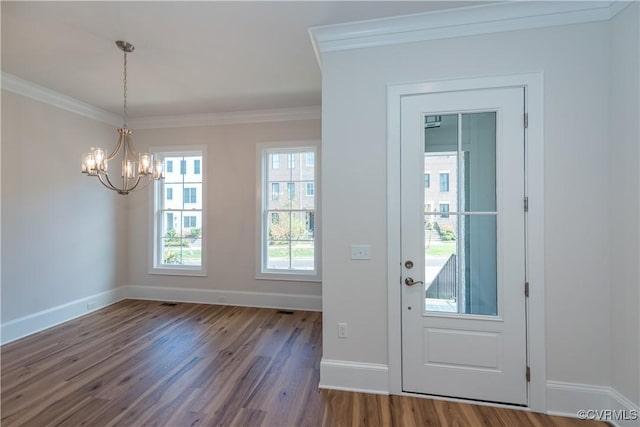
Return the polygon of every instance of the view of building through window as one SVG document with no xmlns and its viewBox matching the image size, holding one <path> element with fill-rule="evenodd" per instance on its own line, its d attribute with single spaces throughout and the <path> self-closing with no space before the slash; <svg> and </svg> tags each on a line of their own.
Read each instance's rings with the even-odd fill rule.
<svg viewBox="0 0 640 427">
<path fill-rule="evenodd" d="M 276 149 L 264 152 L 267 157 L 263 163 L 267 169 L 264 174 L 266 181 L 263 185 L 263 235 L 264 249 L 262 270 L 266 272 L 289 272 L 298 270 L 309 271 L 315 270 L 315 214 L 316 210 L 315 191 L 315 153 L 306 149 L 299 151 L 284 150 L 280 151 Z"/>
<path fill-rule="evenodd" d="M 178 155 L 172 154 L 164 156 L 165 172 L 165 179 L 157 185 L 161 187 L 156 194 L 161 195 L 161 199 L 157 201 L 158 211 L 156 228 L 158 235 L 158 248 L 154 265 L 178 268 L 182 266 L 202 266 L 202 223 L 203 215 L 202 208 L 203 204 L 202 164 L 202 153 L 190 153 L 186 155 Z M 179 168 L 173 166 L 179 164 Z"/>
</svg>

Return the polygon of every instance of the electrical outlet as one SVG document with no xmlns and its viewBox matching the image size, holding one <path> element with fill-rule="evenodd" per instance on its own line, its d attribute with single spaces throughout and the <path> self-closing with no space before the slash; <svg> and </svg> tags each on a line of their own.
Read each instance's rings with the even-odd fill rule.
<svg viewBox="0 0 640 427">
<path fill-rule="evenodd" d="M 351 260 L 371 260 L 371 245 L 351 245 Z"/>
<path fill-rule="evenodd" d="M 348 336 L 348 327 L 347 323 L 338 323 L 338 338 L 347 338 Z"/>
</svg>

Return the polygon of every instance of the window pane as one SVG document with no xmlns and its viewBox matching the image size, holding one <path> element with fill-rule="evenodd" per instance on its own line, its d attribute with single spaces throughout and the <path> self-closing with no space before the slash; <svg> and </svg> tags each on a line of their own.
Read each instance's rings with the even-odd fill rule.
<svg viewBox="0 0 640 427">
<path fill-rule="evenodd" d="M 461 180 L 461 211 L 473 211 L 496 212 L 496 112 L 486 112 L 484 113 L 462 114 L 462 137 Z"/>
<path fill-rule="evenodd" d="M 425 215 L 425 294 L 426 302 L 425 307 L 427 311 L 448 312 L 458 312 L 457 303 L 458 287 L 457 270 L 456 221 L 455 215 L 444 219 L 439 215 Z"/>
<path fill-rule="evenodd" d="M 282 269 L 286 270 L 290 269 L 290 246 L 291 246 L 289 241 L 269 241 L 267 248 L 267 262 L 266 269 Z"/>
<path fill-rule="evenodd" d="M 291 259 L 291 270 L 314 270 L 314 243 L 311 239 L 306 241 L 295 241 L 291 243 L 291 250 L 292 254 Z"/>
<path fill-rule="evenodd" d="M 309 228 L 308 215 L 307 217 L 308 212 L 303 212 L 297 211 L 295 212 L 291 212 L 290 217 L 290 236 L 291 240 L 313 240 L 313 230 Z"/>
<path fill-rule="evenodd" d="M 165 159 L 165 183 L 201 182 L 202 162 L 202 156 L 167 156 Z M 177 163 L 180 165 L 179 171 L 176 171 L 172 164 Z"/>
<path fill-rule="evenodd" d="M 432 126 L 425 129 L 424 188 L 425 212 L 440 212 L 441 206 L 448 205 L 448 212 L 457 212 L 457 193 L 456 182 L 458 163 L 457 147 L 458 143 L 458 115 L 443 115 L 441 116 L 428 116 L 433 120 L 426 122 Z M 430 182 L 432 177 L 435 182 Z"/>
<path fill-rule="evenodd" d="M 497 274 L 496 213 L 496 165 L 495 112 L 433 116 L 425 118 L 425 255 L 426 311 L 449 311 L 463 314 L 496 315 L 498 311 L 497 300 Z M 436 192 L 427 187 L 427 170 L 437 170 Z M 492 213 L 469 215 L 465 213 L 470 211 Z M 458 134 L 458 118 L 462 132 Z M 439 215 L 433 214 L 436 209 Z"/>
<path fill-rule="evenodd" d="M 183 264 L 182 253 L 183 237 L 183 229 L 182 227 L 183 221 L 181 212 L 166 212 L 163 216 L 165 222 L 162 228 L 162 264 Z"/>
<path fill-rule="evenodd" d="M 315 152 L 309 151 L 293 152 L 285 150 L 281 152 L 268 152 L 266 160 L 263 164 L 266 168 L 266 181 L 263 185 L 263 202 L 265 211 L 263 237 L 265 242 L 263 270 L 314 270 L 315 266 L 315 189 Z M 287 168 L 279 168 L 279 162 L 276 158 L 286 159 Z"/>
<path fill-rule="evenodd" d="M 153 267 L 168 266 L 179 268 L 181 266 L 202 266 L 202 260 L 202 169 L 202 155 L 174 155 L 164 156 L 159 152 L 158 157 L 163 158 L 166 167 L 165 180 L 158 183 L 158 190 L 156 194 L 162 198 L 156 203 L 160 211 L 157 217 L 160 221 L 156 226 L 159 251 Z M 179 164 L 179 169 L 175 168 L 173 164 Z"/>
<path fill-rule="evenodd" d="M 497 315 L 497 262 L 496 215 L 463 215 L 459 224 L 460 248 L 460 267 L 461 273 L 460 284 L 462 288 L 461 297 L 461 313 L 487 315 Z"/>
</svg>

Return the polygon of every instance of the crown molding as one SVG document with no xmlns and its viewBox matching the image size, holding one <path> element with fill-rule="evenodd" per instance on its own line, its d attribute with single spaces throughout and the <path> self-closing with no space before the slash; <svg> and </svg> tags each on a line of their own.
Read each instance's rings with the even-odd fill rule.
<svg viewBox="0 0 640 427">
<path fill-rule="evenodd" d="M 308 29 L 319 64 L 323 53 L 346 50 L 466 36 L 546 27 L 608 20 L 633 2 L 627 1 L 598 1 L 562 2 L 515 1 L 393 17 L 314 27 Z"/>
<path fill-rule="evenodd" d="M 102 122 L 115 126 L 120 126 L 122 123 L 122 117 L 84 102 L 20 78 L 5 72 L 1 72 L 1 88 L 32 99 Z"/>
<path fill-rule="evenodd" d="M 183 127 L 222 125 L 274 122 L 305 120 L 316 120 L 321 118 L 321 110 L 320 106 L 313 106 L 309 107 L 287 108 L 245 111 L 222 113 L 158 116 L 133 119 L 129 120 L 131 129 L 149 129 Z"/>
<path fill-rule="evenodd" d="M 237 124 L 321 119 L 321 110 L 319 106 L 288 108 L 205 114 L 160 116 L 133 118 L 129 119 L 129 128 L 134 129 L 144 129 Z M 1 72 L 1 88 L 38 101 L 90 118 L 115 126 L 122 126 L 122 117 L 55 91 L 20 78 L 5 72 Z"/>
</svg>

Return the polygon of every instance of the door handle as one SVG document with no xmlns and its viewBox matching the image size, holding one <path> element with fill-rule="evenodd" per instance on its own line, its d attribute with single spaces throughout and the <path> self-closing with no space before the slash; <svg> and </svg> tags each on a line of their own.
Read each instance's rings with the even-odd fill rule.
<svg viewBox="0 0 640 427">
<path fill-rule="evenodd" d="M 410 277 L 407 277 L 404 281 L 405 284 L 409 286 L 412 286 L 418 284 L 422 284 L 425 282 L 421 281 L 414 281 L 414 279 Z"/>
</svg>

